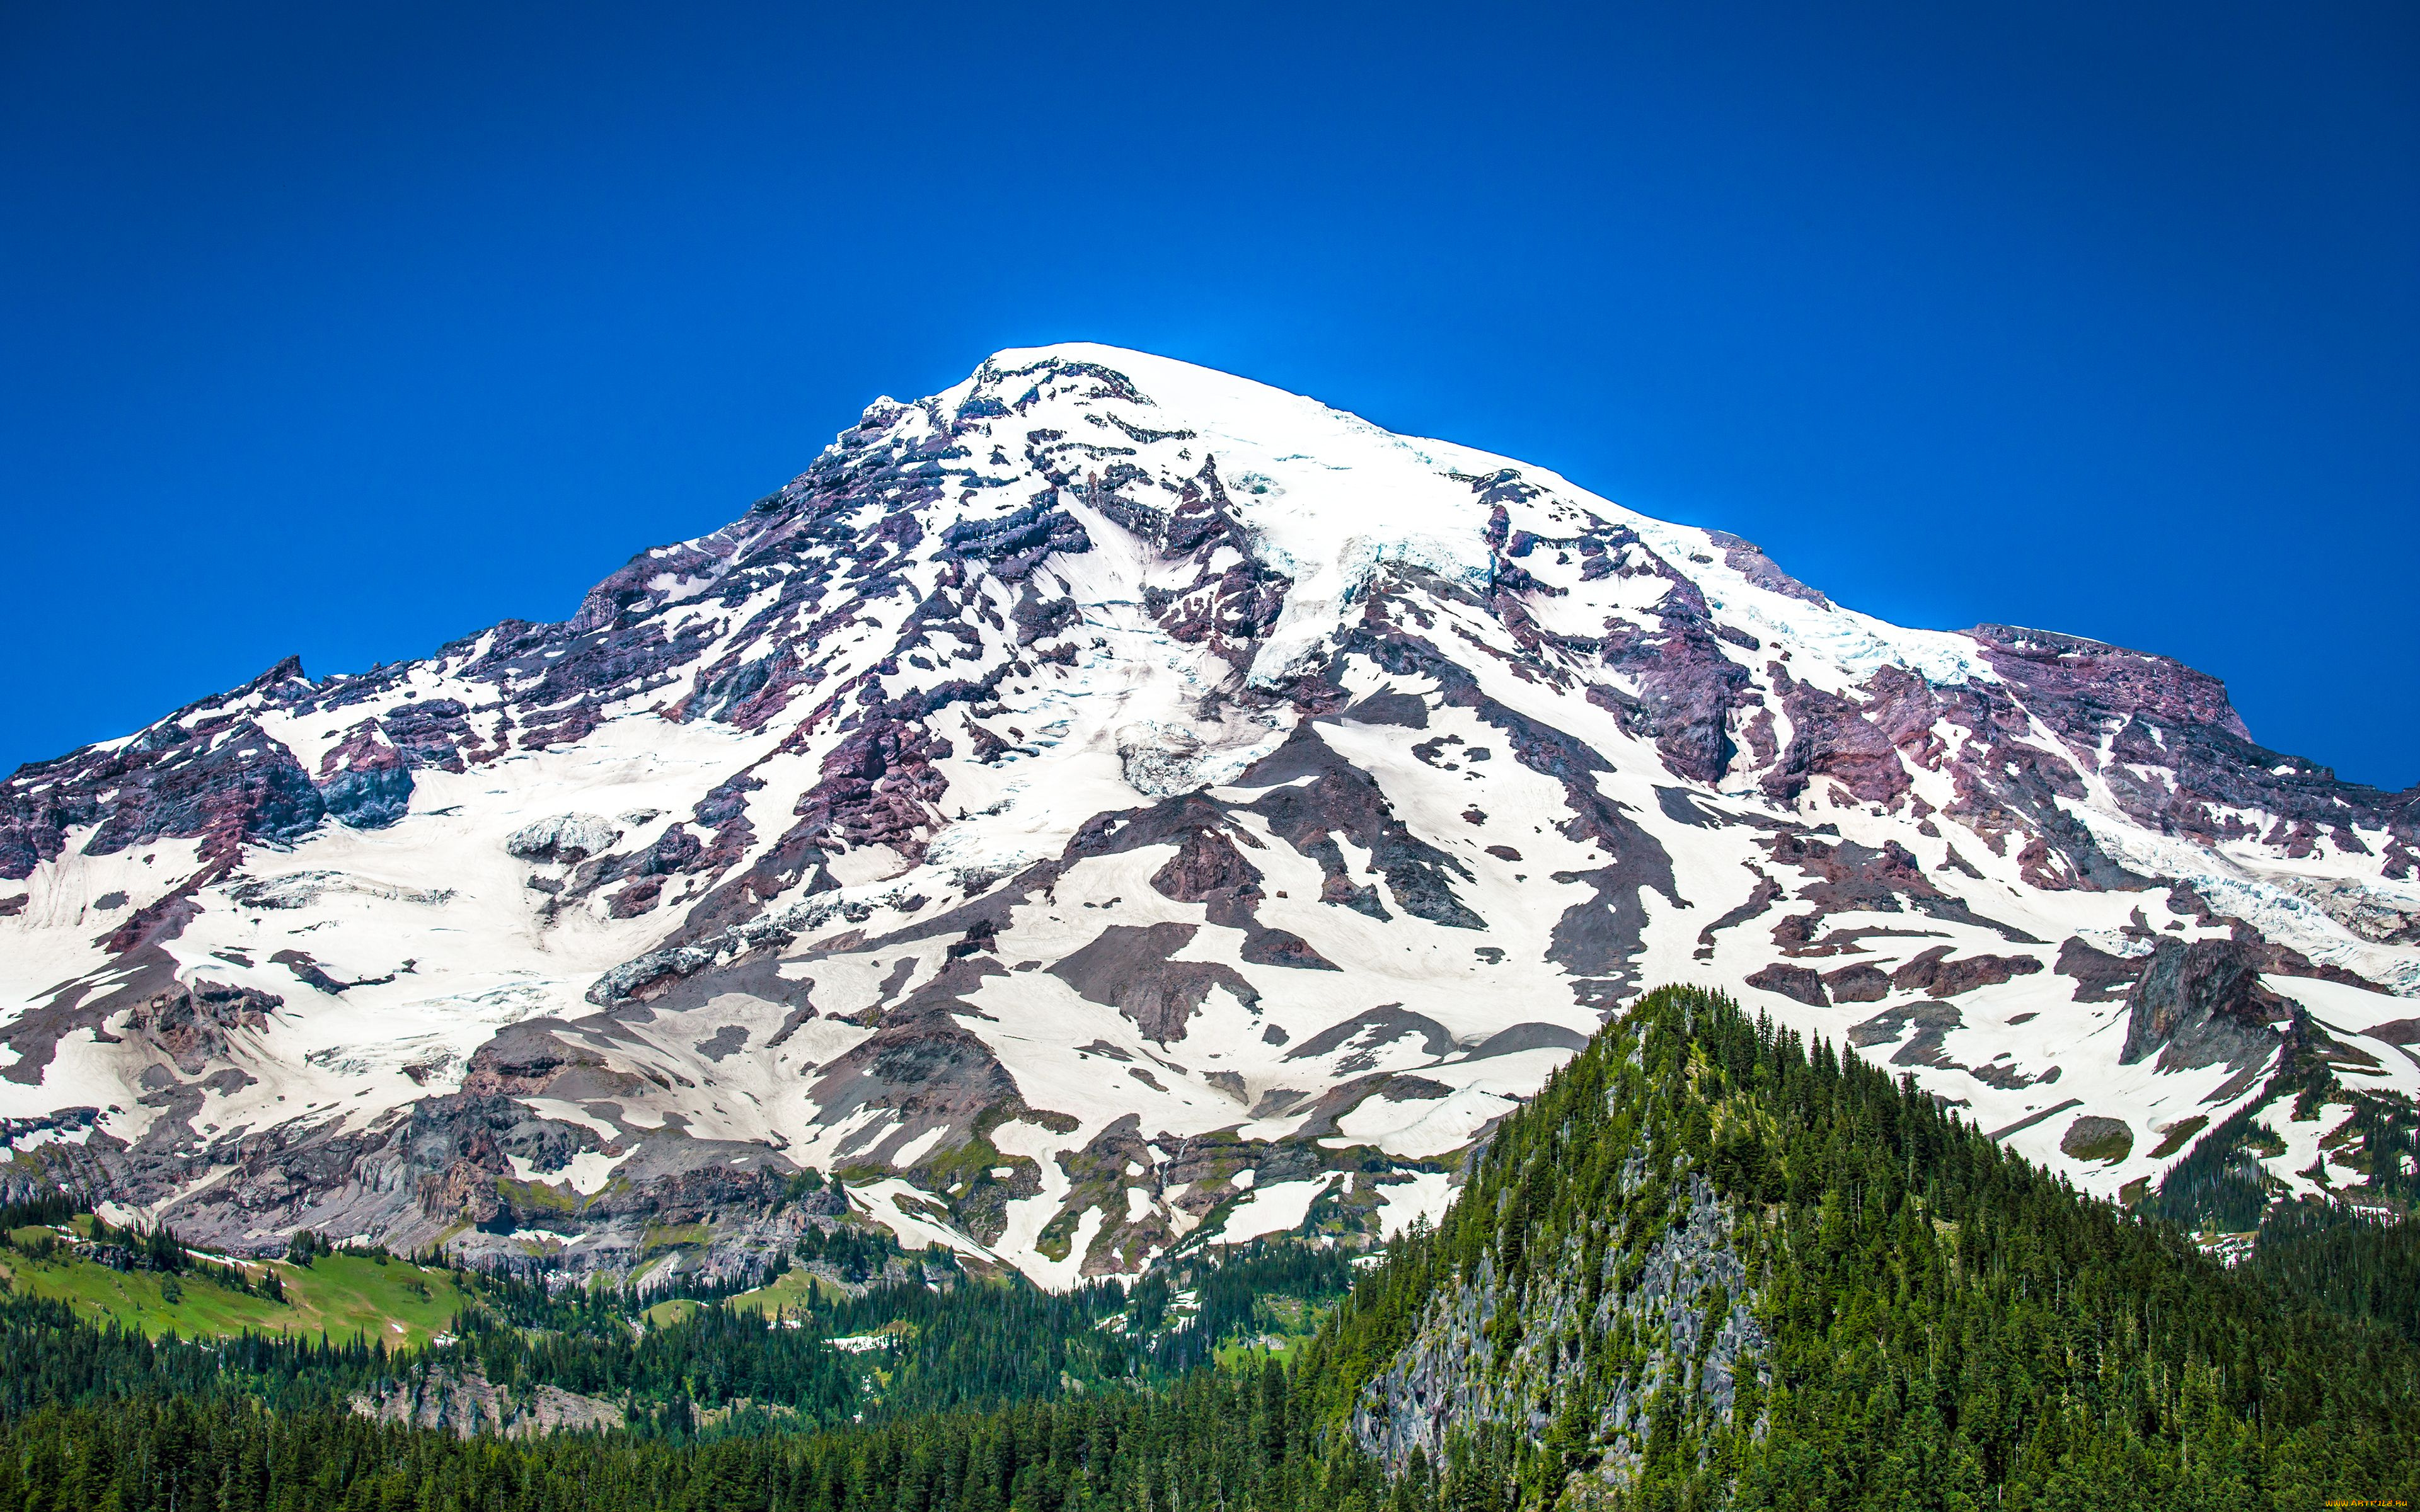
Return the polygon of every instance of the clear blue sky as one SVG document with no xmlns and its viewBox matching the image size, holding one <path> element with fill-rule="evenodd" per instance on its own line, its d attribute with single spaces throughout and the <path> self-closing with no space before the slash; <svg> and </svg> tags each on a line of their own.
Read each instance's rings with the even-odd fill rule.
<svg viewBox="0 0 2420 1512">
<path fill-rule="evenodd" d="M 2032 623 L 2179 656 L 2226 679 L 2257 737 L 2384 786 L 2420 779 L 2420 686 L 2412 630 L 2420 532 L 2420 8 L 2381 5 L 2064 4 L 1110 7 L 24 3 L 0 5 L 0 518 L 8 549 L 0 768 L 122 732 L 298 651 L 318 673 L 413 656 L 506 616 L 551 620 L 634 549 L 713 529 L 800 469 L 873 395 L 933 392 L 1000 347 L 1080 337 L 1150 348 L 1307 392 L 1383 424 L 1533 459 L 1643 511 L 1737 531 L 1842 601 L 1916 625 Z"/>
</svg>

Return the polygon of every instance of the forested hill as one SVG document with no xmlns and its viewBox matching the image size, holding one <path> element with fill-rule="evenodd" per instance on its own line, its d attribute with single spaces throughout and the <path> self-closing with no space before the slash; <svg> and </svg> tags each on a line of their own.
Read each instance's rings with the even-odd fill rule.
<svg viewBox="0 0 2420 1512">
<path fill-rule="evenodd" d="M 1664 988 L 1599 1037 L 1499 1131 L 1441 1227 L 1397 1242 L 1384 1270 L 1357 1286 L 1320 1364 L 1326 1419 L 1415 1479 L 1442 1468 L 1450 1506 L 1583 1504 L 1618 1491 L 1626 1504 L 1806 1507 L 2313 1505 L 2319 1498 L 2420 1494 L 2420 1356 L 2391 1333 L 2306 1305 L 2295 1276 L 2227 1273 L 2167 1226 L 2133 1218 L 2010 1155 L 1908 1083 L 1745 1015 L 1722 995 Z M 2388 1312 L 2344 1278 L 2359 1260 L 2318 1268 L 2354 1313 Z M 2372 1256 L 2401 1232 L 2344 1229 L 2338 1237 Z"/>
<path fill-rule="evenodd" d="M 1442 1225 L 1401 1237 L 1289 1368 L 1262 1358 L 1185 1375 L 1073 1376 L 917 1397 L 985 1406 L 873 1413 L 863 1425 L 784 1431 L 823 1410 L 801 1395 L 802 1415 L 655 1413 L 621 1429 L 504 1442 L 369 1422 L 328 1392 L 272 1406 L 189 1350 L 158 1375 L 120 1350 L 104 1391 L 19 1391 L 0 1417 L 0 1506 L 272 1512 L 294 1508 L 828 1512 L 1497 1512 L 1545 1507 L 2294 1508 L 2420 1496 L 2420 1360 L 2374 1277 L 2402 1229 L 2298 1230 L 2283 1262 L 2224 1271 L 2167 1227 L 2087 1198 L 1993 1145 L 1955 1112 L 1852 1058 L 1748 1017 L 1719 995 L 1662 988 L 1604 1032 L 1493 1134 Z M 712 1350 L 670 1350 L 640 1340 L 581 1367 L 712 1410 Z M 1058 1315 L 1008 1308 L 1028 1329 L 1149 1330 L 1170 1294 L 1149 1279 L 1116 1311 L 1109 1292 Z M 782 1337 L 725 1312 L 688 1325 L 699 1340 Z M 0 1329 L 12 1380 L 68 1380 L 28 1367 L 35 1331 Z M 1205 1319 L 1251 1272 L 1190 1272 Z M 935 1383 L 957 1376 L 951 1353 L 926 1350 Z M 919 1308 L 955 1305 L 918 1286 Z"/>
</svg>

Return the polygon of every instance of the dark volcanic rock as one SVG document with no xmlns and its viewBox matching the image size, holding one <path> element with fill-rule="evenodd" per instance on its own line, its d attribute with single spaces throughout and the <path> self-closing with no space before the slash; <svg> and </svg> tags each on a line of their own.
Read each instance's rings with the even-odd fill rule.
<svg viewBox="0 0 2420 1512">
<path fill-rule="evenodd" d="M 1259 887 L 1261 874 L 1242 855 L 1231 839 L 1219 829 L 1200 825 L 1186 830 L 1177 853 L 1150 879 L 1154 888 L 1171 900 L 1199 903 L 1210 901 L 1221 894 L 1232 897 Z"/>
<path fill-rule="evenodd" d="M 2281 844 L 2298 832 L 2350 835 L 2348 825 L 2387 829 L 2408 845 L 2415 838 L 2414 792 L 2394 795 L 2338 780 L 2330 769 L 2267 749 L 2254 742 L 2219 680 L 2168 658 L 2053 632 L 1989 625 L 1969 630 L 1993 670 L 2073 748 L 2095 749 L 2114 724 L 2110 764 L 2102 774 L 2125 812 L 2148 826 L 2209 841 L 2244 838 L 2253 832 L 2228 810 L 2276 814 Z M 2166 779 L 2147 780 L 2129 768 L 2149 769 Z"/>
<path fill-rule="evenodd" d="M 1487 922 L 1463 903 L 1452 889 L 1452 880 L 1471 881 L 1473 875 L 1457 858 L 1414 835 L 1394 812 L 1374 779 L 1334 753 L 1308 721 L 1296 726 L 1285 743 L 1235 780 L 1238 787 L 1267 790 L 1248 808 L 1266 820 L 1275 834 L 1297 850 L 1319 860 L 1326 876 L 1323 901 L 1355 905 L 1366 887 L 1352 879 L 1332 836 L 1342 835 L 1371 854 L 1371 865 L 1382 873 L 1396 903 L 1412 915 L 1448 927 L 1484 931 Z M 1360 910 L 1383 918 L 1386 911 L 1372 898 Z"/>
<path fill-rule="evenodd" d="M 1021 578 L 1044 556 L 1056 552 L 1079 553 L 1092 549 L 1093 542 L 1083 527 L 1046 497 L 998 518 L 953 525 L 941 532 L 950 553 L 962 560 L 979 560 L 992 564 L 997 575 L 1014 580 Z"/>
<path fill-rule="evenodd" d="M 248 720 L 229 727 L 195 731 L 146 764 L 125 772 L 114 807 L 85 848 L 89 854 L 106 855 L 163 837 L 206 839 L 205 853 L 233 855 L 242 841 L 255 839 L 291 843 L 318 826 L 326 811 L 322 796 L 289 751 Z"/>
<path fill-rule="evenodd" d="M 812 1090 L 833 1123 L 869 1107 L 891 1113 L 893 1121 L 873 1121 L 836 1152 L 843 1157 L 880 1160 L 937 1128 L 946 1132 L 927 1156 L 956 1148 L 971 1136 L 978 1118 L 992 1108 L 1022 1104 L 1016 1082 L 985 1043 L 957 1022 L 951 1011 L 966 1007 L 960 995 L 984 975 L 1000 973 L 996 964 L 954 961 L 934 983 L 918 991 L 908 1003 L 886 1015 L 873 1035 L 822 1070 Z"/>
<path fill-rule="evenodd" d="M 284 1005 L 276 995 L 198 980 L 192 985 L 150 997 L 129 1014 L 128 1030 L 158 1046 L 187 1076 L 200 1075 L 211 1059 L 225 1057 L 227 1051 L 226 1032 L 231 1029 L 261 1029 L 267 1026 L 269 1012 Z"/>
<path fill-rule="evenodd" d="M 2136 984 L 2127 994 L 2127 1033 L 2119 1063 L 2134 1065 L 2158 1051 L 2161 1070 L 2195 1069 L 2223 1061 L 2237 1069 L 2266 1062 L 2284 1042 L 2278 1026 L 2293 1019 L 2293 1007 L 2258 982 L 2259 964 L 2242 943 L 2235 939 L 2185 941 L 2162 937 Z"/>
<path fill-rule="evenodd" d="M 317 785 L 326 814 L 353 828 L 380 828 L 394 824 L 407 812 L 414 783 L 403 756 L 383 735 L 377 721 L 365 719 L 349 732 L 344 741 L 322 755 Z"/>
<path fill-rule="evenodd" d="M 947 783 L 930 764 L 950 754 L 950 744 L 921 724 L 883 716 L 865 722 L 822 761 L 822 780 L 799 800 L 796 810 L 805 835 L 825 840 L 832 847 L 889 844 L 911 858 L 922 856 L 924 835 L 936 821 L 929 805 L 939 802 Z"/>
<path fill-rule="evenodd" d="M 2132 984 L 2142 975 L 2148 961 L 2114 955 L 2086 944 L 2080 937 L 2070 936 L 2064 941 L 2053 968 L 2058 973 L 2076 979 L 2078 985 L 2074 999 L 2079 1002 L 2115 1001 L 2123 999 Z"/>
<path fill-rule="evenodd" d="M 1089 1000 L 1114 1007 L 1137 1023 L 1150 1039 L 1165 1043 L 1184 1038 L 1186 1023 L 1199 1011 L 1213 988 L 1223 988 L 1248 1008 L 1258 1004 L 1260 993 L 1233 968 L 1218 963 L 1176 962 L 1169 958 L 1190 942 L 1197 931 L 1194 925 L 1164 922 L 1143 927 L 1112 924 L 1092 942 L 1049 966 L 1049 971 Z"/>
<path fill-rule="evenodd" d="M 1921 952 L 1891 974 L 1891 985 L 1898 990 L 1919 992 L 1935 998 L 1952 997 L 1986 985 L 2003 984 L 2015 977 L 2035 974 L 2042 969 L 2040 963 L 2032 957 L 1982 954 L 1952 959 L 1949 946 L 1941 946 Z"/>
<path fill-rule="evenodd" d="M 1836 1002 L 1843 1003 L 1881 1001 L 1887 996 L 1891 982 L 1890 975 L 1870 963 L 1859 963 L 1822 974 L 1823 980 Z"/>
<path fill-rule="evenodd" d="M 1628 728 L 1653 740 L 1668 767 L 1680 776 L 1705 782 L 1718 781 L 1728 771 L 1736 750 L 1728 732 L 1731 713 L 1741 704 L 1751 679 L 1748 669 L 1723 653 L 1721 635 L 1701 591 L 1639 541 L 1634 532 L 1622 528 L 1605 538 L 1603 562 L 1621 563 L 1611 571 L 1623 577 L 1646 574 L 1663 578 L 1669 585 L 1651 626 L 1609 620 L 1601 655 L 1604 662 L 1632 677 L 1640 691 L 1637 704 L 1617 708 Z"/>
<path fill-rule="evenodd" d="M 1899 798 L 1911 786 L 1907 771 L 1890 736 L 1866 717 L 1862 709 L 1843 697 L 1792 679 L 1777 660 L 1765 669 L 1792 724 L 1792 737 L 1761 780 L 1766 791 L 1779 800 L 1793 800 L 1817 778 L 1836 781 L 1856 799 L 1887 804 Z"/>
<path fill-rule="evenodd" d="M 1777 993 L 1812 1006 L 1829 1006 L 1823 979 L 1813 968 L 1777 963 L 1764 967 L 1744 979 L 1748 985 Z"/>
</svg>

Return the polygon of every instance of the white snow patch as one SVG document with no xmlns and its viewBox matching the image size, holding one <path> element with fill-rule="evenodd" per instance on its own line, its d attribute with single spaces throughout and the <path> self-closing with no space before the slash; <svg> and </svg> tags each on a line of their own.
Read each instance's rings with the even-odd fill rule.
<svg viewBox="0 0 2420 1512">
<path fill-rule="evenodd" d="M 1220 1242 L 1234 1243 L 1274 1234 L 1289 1233 L 1300 1227 L 1317 1197 L 1342 1179 L 1334 1175 L 1278 1183 L 1256 1190 L 1232 1209 L 1216 1237 Z"/>
</svg>

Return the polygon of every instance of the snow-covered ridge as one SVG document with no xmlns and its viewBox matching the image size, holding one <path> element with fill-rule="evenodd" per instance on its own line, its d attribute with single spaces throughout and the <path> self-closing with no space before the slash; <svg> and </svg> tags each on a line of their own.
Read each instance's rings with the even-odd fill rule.
<svg viewBox="0 0 2420 1512">
<path fill-rule="evenodd" d="M 1308 398 L 1148 354 L 1079 344 L 1001 352 L 940 395 L 875 405 L 803 473 L 720 532 L 637 555 L 559 625 L 503 625 L 416 661 L 321 680 L 290 663 L 126 737 L 23 769 L 0 790 L 0 1119 L 26 1179 L 73 1177 L 223 1246 L 268 1245 L 297 1225 L 628 1271 L 647 1224 L 709 1222 L 717 1240 L 680 1263 L 729 1267 L 833 1217 L 781 1202 L 799 1166 L 847 1173 L 861 1219 L 1062 1285 L 1184 1243 L 1295 1227 L 1374 1236 L 1444 1204 L 1458 1151 L 1645 985 L 1703 980 L 1900 1068 L 2096 1191 L 2137 1191 L 2263 1089 L 2288 1043 L 2332 1045 L 2346 1083 L 2408 1097 L 2418 1075 L 2399 992 L 2420 981 L 2412 795 L 2377 794 L 2253 744 L 2216 682 L 2169 661 L 2042 630 L 1907 630 L 1834 604 L 1735 536 L 1651 520 L 1518 460 L 1388 432 Z"/>
</svg>

